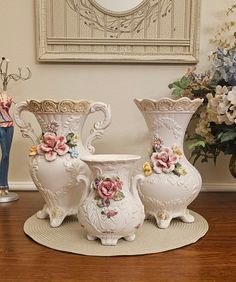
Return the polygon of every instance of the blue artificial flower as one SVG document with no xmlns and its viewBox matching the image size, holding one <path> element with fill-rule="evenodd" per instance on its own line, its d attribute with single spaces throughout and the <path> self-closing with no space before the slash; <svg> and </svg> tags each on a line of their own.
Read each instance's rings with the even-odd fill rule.
<svg viewBox="0 0 236 282">
<path fill-rule="evenodd" d="M 76 146 L 74 146 L 70 148 L 69 151 L 71 157 L 74 158 L 78 158 L 79 154 L 77 150 Z"/>
</svg>

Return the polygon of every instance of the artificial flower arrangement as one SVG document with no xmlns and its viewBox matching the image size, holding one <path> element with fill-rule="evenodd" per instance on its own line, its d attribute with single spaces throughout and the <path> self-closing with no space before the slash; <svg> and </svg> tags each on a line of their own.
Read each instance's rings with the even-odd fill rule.
<svg viewBox="0 0 236 282">
<path fill-rule="evenodd" d="M 219 43 L 215 51 L 208 53 L 212 68 L 204 73 L 197 74 L 195 69 L 190 70 L 180 79 L 170 84 L 169 87 L 172 91 L 172 95 L 177 98 L 185 96 L 192 99 L 197 98 L 204 98 L 203 104 L 198 110 L 193 119 L 197 118 L 195 130 L 194 134 L 187 134 L 186 138 L 189 142 L 188 146 L 191 150 L 191 155 L 194 165 L 199 158 L 202 162 L 206 162 L 211 158 L 215 162 L 220 152 L 234 156 L 236 155 L 236 40 L 236 33 L 234 33 L 234 41 L 232 45 L 226 40 L 219 39 L 220 35 L 234 26 L 235 22 L 225 23 L 225 29 L 221 28 L 216 34 L 213 43 Z M 236 7 L 234 4 L 230 9 L 231 13 Z"/>
<path fill-rule="evenodd" d="M 68 153 L 69 153 L 72 158 L 77 158 L 79 155 L 77 149 L 77 144 L 79 140 L 79 136 L 78 135 L 73 133 L 73 132 L 67 134 L 67 136 L 58 136 L 57 133 L 56 134 L 59 125 L 55 122 L 50 122 L 48 125 L 48 131 L 42 134 L 39 144 L 36 146 L 31 147 L 29 155 L 32 156 L 39 155 L 43 155 L 47 161 L 51 161 L 55 160 L 58 156 L 62 156 Z"/>
</svg>

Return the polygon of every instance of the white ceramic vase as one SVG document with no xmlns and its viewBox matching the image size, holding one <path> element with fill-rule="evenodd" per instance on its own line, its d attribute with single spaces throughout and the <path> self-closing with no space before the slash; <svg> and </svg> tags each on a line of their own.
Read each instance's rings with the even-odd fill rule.
<svg viewBox="0 0 236 282">
<path fill-rule="evenodd" d="M 167 228 L 173 218 L 179 217 L 183 222 L 189 223 L 194 221 L 194 217 L 190 215 L 187 207 L 197 196 L 200 191 L 202 182 L 200 174 L 192 164 L 186 159 L 183 149 L 183 144 L 186 128 L 193 114 L 202 103 L 201 99 L 190 100 L 189 98 L 184 97 L 177 100 L 173 100 L 168 98 L 163 98 L 159 100 L 145 99 L 135 99 L 134 101 L 143 115 L 149 130 L 151 142 L 150 154 L 143 166 L 144 173 L 146 178 L 139 190 L 140 197 L 145 207 L 145 211 L 146 217 L 154 217 L 159 228 Z"/>
<path fill-rule="evenodd" d="M 32 179 L 45 201 L 45 204 L 42 210 L 38 211 L 37 217 L 43 219 L 49 216 L 51 226 L 56 227 L 60 225 L 66 216 L 76 214 L 78 211 L 79 199 L 82 193 L 78 186 L 76 178 L 78 174 L 89 175 L 90 172 L 86 164 L 79 159 L 85 155 L 94 153 L 94 148 L 91 143 L 97 138 L 101 137 L 105 128 L 111 123 L 111 115 L 110 106 L 100 102 L 95 102 L 84 100 L 77 101 L 67 100 L 63 100 L 58 102 L 50 100 L 37 101 L 33 100 L 28 100 L 18 104 L 15 109 L 14 116 L 16 124 L 19 126 L 23 137 L 27 137 L 32 140 L 34 145 L 31 149 L 29 165 Z M 102 111 L 104 114 L 104 120 L 95 123 L 86 141 L 82 142 L 82 137 L 83 127 L 88 115 L 96 111 Z M 42 130 L 42 134 L 41 138 L 38 137 L 30 124 L 23 120 L 22 115 L 22 111 L 28 111 L 34 114 Z"/>
<path fill-rule="evenodd" d="M 77 180 L 86 182 L 86 188 L 83 193 L 79 208 L 78 216 L 79 222 L 86 230 L 88 240 L 100 239 L 103 245 L 116 245 L 118 240 L 123 237 L 126 241 L 133 241 L 135 238 L 135 234 L 139 227 L 143 224 L 144 218 L 144 208 L 137 191 L 137 186 L 145 177 L 141 174 L 132 176 L 136 161 L 140 159 L 140 156 L 132 155 L 106 155 L 94 155 L 83 157 L 82 160 L 87 163 L 92 172 L 92 182 L 86 176 L 78 175 Z"/>
</svg>

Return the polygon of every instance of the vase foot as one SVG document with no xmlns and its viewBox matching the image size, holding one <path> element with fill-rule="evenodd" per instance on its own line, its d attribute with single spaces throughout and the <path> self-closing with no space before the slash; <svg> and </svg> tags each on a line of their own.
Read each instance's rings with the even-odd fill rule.
<svg viewBox="0 0 236 282">
<path fill-rule="evenodd" d="M 117 245 L 117 243 L 118 239 L 114 238 L 101 238 L 101 241 L 102 245 L 109 246 L 113 246 Z"/>
<path fill-rule="evenodd" d="M 42 210 L 39 210 L 36 215 L 37 215 L 37 218 L 42 219 L 43 219 L 47 218 L 49 214 L 48 214 L 47 210 L 47 206 L 45 205 L 44 205 Z"/>
<path fill-rule="evenodd" d="M 50 223 L 51 227 L 59 227 L 62 223 L 65 217 L 61 218 L 54 218 L 50 219 Z"/>
<path fill-rule="evenodd" d="M 98 238 L 92 235 L 87 234 L 87 238 L 89 241 L 93 241 L 97 239 Z"/>
<path fill-rule="evenodd" d="M 49 210 L 50 223 L 51 227 L 59 227 L 62 223 L 66 216 L 70 214 L 67 213 L 59 207 L 55 207 L 51 210 Z"/>
<path fill-rule="evenodd" d="M 158 227 L 158 228 L 163 229 L 164 229 L 168 228 L 172 219 L 172 217 L 167 210 L 160 210 L 156 213 L 158 214 L 153 214 L 152 212 L 152 216 L 156 219 L 156 223 Z"/>
<path fill-rule="evenodd" d="M 125 240 L 130 242 L 135 240 L 136 235 L 134 234 L 124 237 Z"/>
<path fill-rule="evenodd" d="M 172 219 L 168 219 L 164 220 L 157 220 L 157 226 L 161 229 L 165 229 L 169 227 L 171 220 Z"/>
<path fill-rule="evenodd" d="M 184 215 L 182 216 L 180 216 L 180 218 L 183 222 L 187 223 L 191 223 L 194 222 L 195 219 L 194 216 L 192 216 L 189 212 L 189 210 L 186 210 Z"/>
</svg>

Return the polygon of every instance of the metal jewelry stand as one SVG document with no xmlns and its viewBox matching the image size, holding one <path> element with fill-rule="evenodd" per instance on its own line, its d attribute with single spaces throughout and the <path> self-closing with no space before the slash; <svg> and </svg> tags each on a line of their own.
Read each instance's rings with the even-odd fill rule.
<svg viewBox="0 0 236 282">
<path fill-rule="evenodd" d="M 3 89 L 3 93 L 7 94 L 6 93 L 9 81 L 12 80 L 17 81 L 22 80 L 26 80 L 30 79 L 31 75 L 31 71 L 30 71 L 29 67 L 26 67 L 28 73 L 25 77 L 22 73 L 22 69 L 18 67 L 18 73 L 8 73 L 9 60 L 4 57 L 3 56 L 0 62 L 0 80 L 2 80 Z M 0 203 L 3 203 L 15 201 L 19 199 L 19 195 L 13 192 L 9 192 L 8 187 L 5 190 L 4 187 L 6 187 L 6 184 L 3 185 L 5 186 L 0 188 Z M 11 119 L 7 118 L 9 119 L 3 119 L 3 122 L 6 122 L 7 125 L 6 128 L 12 127 L 13 125 L 13 121 L 9 126 L 8 122 L 11 122 Z M 8 143 L 9 150 L 10 152 L 11 142 L 12 140 L 8 139 L 7 139 L 3 141 Z M 7 103 L 5 106 L 9 110 L 11 103 L 7 107 Z M 6 102 L 9 96 L 6 96 L 5 104 Z M 4 99 L 2 96 L 2 100 L 4 101 Z M 9 152 L 5 152 L 8 154 L 9 156 Z M 5 183 L 6 181 L 8 179 L 5 179 Z M 7 167 L 7 171 L 8 173 L 8 169 Z M 0 92 L 2 95 L 1 91 Z M 11 138 L 12 139 L 12 135 Z"/>
</svg>

